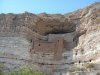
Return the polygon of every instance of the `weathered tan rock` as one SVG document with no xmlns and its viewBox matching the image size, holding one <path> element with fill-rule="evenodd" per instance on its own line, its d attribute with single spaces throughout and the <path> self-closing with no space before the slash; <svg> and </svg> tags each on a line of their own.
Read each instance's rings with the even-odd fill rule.
<svg viewBox="0 0 100 75">
<path fill-rule="evenodd" d="M 70 65 L 77 64 L 78 66 L 82 66 L 82 64 L 87 63 L 91 63 L 100 64 L 100 2 L 97 2 L 87 7 L 67 14 L 45 14 L 47 13 L 35 14 L 26 12 L 21 14 L 11 14 L 13 13 L 5 14 L 0 14 L 0 55 L 0 62 L 2 62 L 6 63 L 4 67 L 8 66 L 8 68 L 11 68 L 12 64 L 16 69 L 16 66 L 20 66 L 20 64 L 24 64 L 28 63 L 25 61 L 30 61 L 31 59 L 30 52 L 34 47 L 34 42 L 37 42 L 35 41 L 40 40 L 48 42 L 53 42 L 55 38 L 62 37 L 64 38 L 64 51 L 67 51 L 61 55 L 67 55 L 65 63 L 67 61 L 66 65 L 58 66 L 60 65 L 56 66 L 59 68 L 63 68 L 67 67 L 67 70 Z M 78 73 L 76 73 L 76 75 L 81 75 Z M 44 68 L 48 66 L 47 64 Z M 59 62 L 62 63 L 62 61 Z M 49 66 L 49 67 L 53 67 L 51 66 Z M 88 74 L 89 73 L 85 74 L 88 75 Z M 25 46 L 24 48 L 22 47 Z M 49 59 L 48 61 L 50 61 Z M 82 74 L 84 75 L 84 73 Z M 94 74 L 93 72 L 92 74 Z"/>
</svg>

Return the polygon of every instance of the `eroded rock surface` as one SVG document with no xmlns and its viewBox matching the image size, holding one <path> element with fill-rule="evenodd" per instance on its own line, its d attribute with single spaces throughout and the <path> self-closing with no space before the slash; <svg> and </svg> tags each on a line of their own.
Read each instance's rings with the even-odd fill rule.
<svg viewBox="0 0 100 75">
<path fill-rule="evenodd" d="M 33 64 L 32 59 L 31 52 L 34 48 L 34 43 L 41 40 L 45 42 L 54 42 L 57 38 L 62 37 L 64 38 L 64 49 L 63 47 L 64 53 L 62 53 L 63 58 L 66 59 L 64 62 L 60 61 L 60 63 L 64 63 L 65 64 L 60 64 L 54 68 L 57 73 L 57 75 L 62 73 L 64 72 L 72 65 L 85 66 L 82 64 L 87 63 L 92 63 L 99 64 L 100 66 L 100 2 L 97 2 L 87 7 L 67 14 L 45 14 L 47 13 L 35 14 L 26 12 L 21 14 L 11 14 L 13 13 L 5 14 L 0 14 L 0 62 L 3 63 L 4 63 L 4 69 L 16 68 L 17 67 L 23 64 L 27 65 L 28 64 Z M 44 69 L 46 67 L 48 71 L 48 66 L 50 69 L 54 67 L 52 64 L 47 65 L 49 64 L 40 63 L 36 63 L 34 60 L 34 64 L 40 65 L 38 66 L 41 67 L 41 65 L 44 65 Z M 48 55 L 50 54 L 46 54 L 46 58 L 48 59 Z M 40 54 L 45 55 L 45 54 L 40 53 Z M 46 59 L 43 59 L 43 63 L 44 61 Z M 60 68 L 58 71 L 57 68 Z"/>
</svg>

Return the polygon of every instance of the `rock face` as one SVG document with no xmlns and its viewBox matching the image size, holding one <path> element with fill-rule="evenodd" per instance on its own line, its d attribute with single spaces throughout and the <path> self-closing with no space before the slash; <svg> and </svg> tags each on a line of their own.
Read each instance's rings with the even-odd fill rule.
<svg viewBox="0 0 100 75">
<path fill-rule="evenodd" d="M 55 70 L 57 70 L 57 68 L 59 68 L 61 69 L 57 71 L 57 75 L 58 75 L 58 73 L 66 72 L 65 68 L 66 69 L 68 69 L 71 65 L 75 65 L 76 64 L 79 66 L 85 66 L 82 64 L 88 63 L 92 63 L 99 64 L 100 66 L 100 2 L 97 2 L 87 7 L 70 13 L 61 15 L 62 14 L 48 14 L 44 13 L 38 14 L 34 14 L 26 12 L 21 14 L 11 14 L 13 13 L 5 14 L 0 14 L 0 62 L 3 63 L 4 63 L 4 69 L 9 69 L 13 67 L 14 69 L 18 67 L 23 64 L 31 64 L 33 63 L 31 59 L 32 59 L 31 52 L 34 48 L 34 43 L 41 40 L 47 42 L 52 42 L 56 39 L 60 37 L 63 37 L 64 39 L 64 53 L 61 54 L 66 56 L 63 57 L 67 60 L 65 60 L 66 63 L 61 66 L 61 65 L 56 66 Z M 45 66 L 50 68 L 51 66 L 47 64 L 45 64 L 47 65 Z M 61 63 L 62 63 L 62 61 L 58 61 Z M 33 64 L 37 64 L 36 62 Z M 40 67 L 41 65 L 39 63 L 39 65 Z M 46 58 L 48 59 L 47 55 Z M 43 64 L 45 63 L 41 63 L 43 65 Z M 98 68 L 99 70 L 100 68 L 100 67 Z M 76 74 L 79 75 L 81 74 Z M 43 60 L 45 60 L 44 58 Z M 96 68 L 97 70 L 97 67 Z"/>
<path fill-rule="evenodd" d="M 100 3 L 97 3 L 93 4 L 90 6 L 86 8 L 85 8 L 82 10 L 81 11 L 82 14 L 80 15 L 81 19 L 80 17 L 80 23 L 81 24 L 77 25 L 76 30 L 77 34 L 76 34 L 78 38 L 79 36 L 78 40 L 77 45 L 75 49 L 79 50 L 76 52 L 80 51 L 82 52 L 78 54 L 82 56 L 83 56 L 84 60 L 82 61 L 87 61 L 91 60 L 91 62 L 94 61 L 92 62 L 97 62 L 98 61 L 99 64 L 100 62 L 99 60 L 94 60 L 97 58 L 94 58 L 98 56 L 99 57 L 97 54 L 98 54 L 100 45 L 99 39 L 100 37 L 100 12 L 99 14 L 100 8 Z M 95 56 L 96 54 L 97 56 Z M 79 57 L 78 55 L 77 57 Z"/>
<path fill-rule="evenodd" d="M 0 37 L 0 62 L 3 63 L 4 63 L 4 70 L 11 69 L 9 68 L 14 68 L 14 69 L 19 67 L 19 66 L 24 64 L 28 64 L 28 61 L 30 58 L 29 54 L 30 44 L 25 38 L 17 37 Z"/>
<path fill-rule="evenodd" d="M 68 21 L 68 19 L 63 16 L 65 15 L 56 15 L 58 14 L 53 15 L 49 15 L 41 14 L 37 15 L 30 13 L 26 12 L 22 14 L 11 14 L 13 13 L 5 14 L 0 14 L 0 22 L 1 26 L 6 27 L 4 26 L 11 27 L 12 27 L 15 31 L 14 26 L 15 28 L 19 26 L 22 27 L 23 27 L 23 26 L 28 28 L 35 32 L 39 33 L 40 34 L 45 35 L 51 33 L 62 33 L 75 31 L 75 26 L 72 22 Z"/>
</svg>

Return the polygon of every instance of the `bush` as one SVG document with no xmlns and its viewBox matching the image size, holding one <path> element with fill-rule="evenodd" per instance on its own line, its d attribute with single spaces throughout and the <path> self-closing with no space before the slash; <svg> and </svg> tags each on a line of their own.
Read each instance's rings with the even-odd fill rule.
<svg viewBox="0 0 100 75">
<path fill-rule="evenodd" d="M 27 67 L 22 67 L 17 71 L 14 70 L 9 72 L 2 72 L 4 71 L 0 70 L 0 75 L 44 75 L 42 72 L 38 71 L 32 71 L 34 70 L 30 68 L 26 66 Z"/>
<path fill-rule="evenodd" d="M 22 67 L 17 71 L 10 72 L 12 73 L 9 75 L 44 75 L 42 72 L 38 71 L 34 71 L 30 68 L 26 67 Z"/>
<path fill-rule="evenodd" d="M 92 63 L 84 65 L 86 66 L 86 68 L 90 69 L 94 68 L 94 64 Z"/>
<path fill-rule="evenodd" d="M 86 69 L 82 68 L 75 67 L 71 67 L 71 69 L 70 67 L 68 71 L 72 72 L 79 71 L 86 71 Z"/>
<path fill-rule="evenodd" d="M 70 67 L 68 71 L 73 72 L 76 70 L 75 67 L 71 67 L 71 69 Z"/>
<path fill-rule="evenodd" d="M 0 71 L 0 75 L 3 75 L 3 73 L 1 69 Z"/>
</svg>

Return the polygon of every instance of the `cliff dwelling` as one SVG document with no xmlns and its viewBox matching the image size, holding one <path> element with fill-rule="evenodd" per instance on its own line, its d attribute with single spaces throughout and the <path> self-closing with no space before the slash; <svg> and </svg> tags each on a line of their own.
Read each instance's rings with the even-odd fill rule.
<svg viewBox="0 0 100 75">
<path fill-rule="evenodd" d="M 68 57 L 66 56 L 68 55 L 64 54 L 65 50 L 65 41 L 63 36 L 57 37 L 51 41 L 47 40 L 48 38 L 49 37 L 38 35 L 40 34 L 34 33 L 30 31 L 25 27 L 16 27 L 14 33 L 13 31 L 10 27 L 8 28 L 7 29 L 9 29 L 9 31 L 10 32 L 6 31 L 2 33 L 2 30 L 0 33 L 0 54 L 1 52 L 0 56 L 4 58 L 1 59 L 4 59 L 4 60 L 0 61 L 5 63 L 7 62 L 10 64 L 6 64 L 5 67 L 5 68 L 10 69 L 12 66 L 15 70 L 16 69 L 21 65 L 23 65 L 36 64 L 39 68 L 40 66 L 40 70 L 45 73 L 48 74 L 48 73 L 53 74 L 54 71 L 62 70 L 62 69 L 66 68 L 67 64 L 66 65 L 67 61 L 65 57 Z M 8 59 L 8 61 L 5 60 L 6 59 Z M 17 64 L 17 65 L 14 64 L 18 63 Z M 6 30 L 6 26 L 5 28 Z M 22 30 L 23 29 L 25 30 Z M 16 59 L 18 60 L 15 60 Z M 13 61 L 15 62 L 12 62 Z"/>
<path fill-rule="evenodd" d="M 47 69 L 48 70 L 47 73 L 53 72 L 54 68 L 56 71 L 56 67 L 63 64 L 66 64 L 66 62 L 63 55 L 64 51 L 64 38 L 62 37 L 58 37 L 58 38 L 51 42 L 40 40 L 36 41 L 35 43 L 34 41 L 34 46 L 31 50 L 30 53 L 31 51 L 31 55 L 33 63 L 38 63 L 41 67 L 41 71 L 42 69 L 45 73 Z"/>
<path fill-rule="evenodd" d="M 48 54 L 52 55 L 53 53 L 53 58 L 51 58 L 56 60 L 57 59 L 61 59 L 61 56 L 64 49 L 64 41 L 63 37 L 59 38 L 56 38 L 58 39 L 52 42 L 43 41 L 39 40 L 41 41 L 36 41 L 34 44 L 33 52 L 36 53 L 42 54 L 45 55 L 45 54 L 50 55 Z"/>
</svg>

